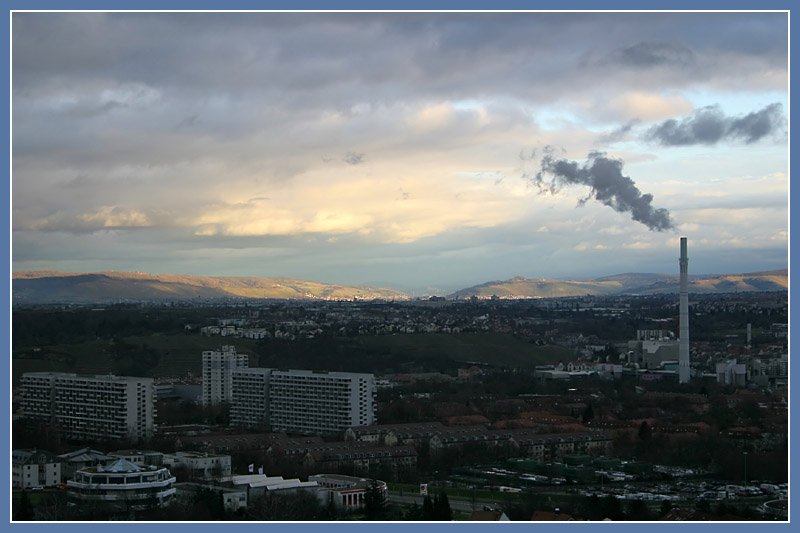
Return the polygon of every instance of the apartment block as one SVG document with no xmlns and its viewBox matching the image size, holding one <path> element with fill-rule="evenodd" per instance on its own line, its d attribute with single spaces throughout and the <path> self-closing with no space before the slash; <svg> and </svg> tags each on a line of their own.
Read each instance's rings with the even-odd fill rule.
<svg viewBox="0 0 800 533">
<path fill-rule="evenodd" d="M 232 370 L 232 397 L 230 413 L 231 426 L 264 428 L 269 426 L 269 389 L 271 369 L 265 368 L 240 368 Z"/>
<path fill-rule="evenodd" d="M 232 401 L 232 371 L 236 369 L 247 368 L 249 364 L 248 355 L 237 353 L 235 346 L 227 345 L 216 351 L 202 351 L 202 369 L 203 385 L 202 400 L 204 406 L 220 404 L 224 402 L 228 403 Z"/>
<path fill-rule="evenodd" d="M 307 370 L 271 370 L 269 381 L 269 402 L 270 424 L 272 431 L 307 434 L 328 434 L 342 432 L 351 427 L 375 424 L 375 382 L 373 374 L 366 374 L 335 372 L 315 372 Z"/>
<path fill-rule="evenodd" d="M 23 418 L 55 426 L 67 439 L 86 440 L 127 439 L 137 440 L 152 437 L 155 415 L 153 378 L 116 376 L 112 375 L 81 375 L 69 373 L 35 372 L 22 374 L 22 406 Z"/>
</svg>

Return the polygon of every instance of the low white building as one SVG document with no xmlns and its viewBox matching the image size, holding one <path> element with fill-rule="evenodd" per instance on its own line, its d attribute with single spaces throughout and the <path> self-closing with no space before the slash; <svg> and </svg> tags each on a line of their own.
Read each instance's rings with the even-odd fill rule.
<svg viewBox="0 0 800 533">
<path fill-rule="evenodd" d="M 165 454 L 163 457 L 163 465 L 173 469 L 184 468 L 188 470 L 190 479 L 218 479 L 231 475 L 231 459 L 230 455 L 217 455 L 188 451 L 186 452 L 178 452 L 171 454 Z"/>
<path fill-rule="evenodd" d="M 124 459 L 119 459 L 110 465 L 90 467 L 77 471 L 73 480 L 67 481 L 68 495 L 71 499 L 83 503 L 91 502 L 123 510 L 166 506 L 171 502 L 176 492 L 174 487 L 175 479 L 167 468 L 154 466 L 145 467 L 136 465 Z"/>
<path fill-rule="evenodd" d="M 26 489 L 36 487 L 45 487 L 56 486 L 61 483 L 61 461 L 53 454 L 44 450 L 32 449 L 18 449 L 12 451 L 12 487 Z"/>
<path fill-rule="evenodd" d="M 316 482 L 321 488 L 326 490 L 318 492 L 321 501 L 325 503 L 332 502 L 337 508 L 347 512 L 354 511 L 364 508 L 366 501 L 366 496 L 372 483 L 371 479 L 335 474 L 318 474 L 309 476 L 309 482 Z M 385 502 L 388 497 L 388 490 L 385 482 L 376 480 L 378 489 Z"/>
</svg>

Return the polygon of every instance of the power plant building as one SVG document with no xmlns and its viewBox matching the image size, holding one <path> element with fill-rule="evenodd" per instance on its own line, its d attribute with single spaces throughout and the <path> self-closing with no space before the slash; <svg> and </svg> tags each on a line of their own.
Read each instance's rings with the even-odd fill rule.
<svg viewBox="0 0 800 533">
<path fill-rule="evenodd" d="M 80 375 L 72 373 L 33 372 L 23 374 L 21 381 L 22 395 L 21 407 L 24 418 L 53 426 L 68 439 L 85 440 L 125 439 L 136 440 L 149 438 L 153 435 L 155 414 L 153 378 L 106 375 Z"/>
</svg>

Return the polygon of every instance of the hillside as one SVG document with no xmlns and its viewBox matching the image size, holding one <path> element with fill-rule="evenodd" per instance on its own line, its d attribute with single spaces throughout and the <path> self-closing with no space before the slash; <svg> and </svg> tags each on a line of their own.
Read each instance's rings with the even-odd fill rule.
<svg viewBox="0 0 800 533">
<path fill-rule="evenodd" d="M 679 278 L 673 275 L 628 273 L 582 281 L 553 279 L 516 277 L 506 281 L 494 281 L 457 291 L 448 298 L 461 299 L 473 297 L 488 298 L 495 296 L 502 298 L 547 298 L 571 296 L 629 294 L 648 294 L 675 293 L 679 291 Z M 788 289 L 788 271 L 784 269 L 775 271 L 707 276 L 690 276 L 689 292 L 697 293 L 711 293 L 773 291 Z"/>
<path fill-rule="evenodd" d="M 408 295 L 396 290 L 326 284 L 318 282 L 285 278 L 238 277 L 215 277 L 180 275 L 157 275 L 142 273 L 107 272 L 99 273 L 23 272 L 13 274 L 12 291 L 14 303 L 100 303 L 126 301 L 144 301 L 243 298 L 350 300 L 355 299 L 407 299 Z"/>
</svg>

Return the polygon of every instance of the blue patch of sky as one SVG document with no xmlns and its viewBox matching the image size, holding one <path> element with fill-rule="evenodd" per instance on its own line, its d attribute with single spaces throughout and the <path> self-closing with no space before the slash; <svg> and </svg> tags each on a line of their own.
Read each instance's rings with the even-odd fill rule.
<svg viewBox="0 0 800 533">
<path fill-rule="evenodd" d="M 788 107 L 788 93 L 784 91 L 725 91 L 701 89 L 695 89 L 682 92 L 683 96 L 696 108 L 718 104 L 727 115 L 741 115 L 760 110 L 769 105 L 776 102 L 781 103 L 785 111 Z"/>
</svg>

